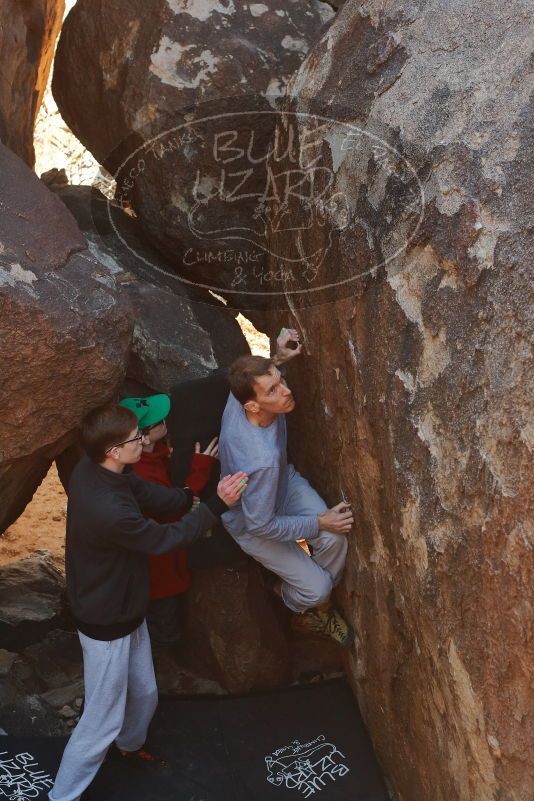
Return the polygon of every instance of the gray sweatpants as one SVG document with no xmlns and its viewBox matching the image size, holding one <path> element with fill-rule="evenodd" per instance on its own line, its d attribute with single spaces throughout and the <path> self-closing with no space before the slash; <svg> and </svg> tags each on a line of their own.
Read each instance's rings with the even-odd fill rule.
<svg viewBox="0 0 534 801">
<path fill-rule="evenodd" d="M 292 611 L 301 613 L 327 600 L 334 586 L 339 582 L 344 568 L 348 545 L 346 536 L 323 531 L 319 531 L 316 537 L 307 541 L 314 551 L 312 559 L 297 543 L 274 541 L 257 535 L 241 534 L 235 538 L 240 547 L 247 553 L 281 578 L 281 592 L 284 602 Z M 277 511 L 281 515 L 305 515 L 322 513 L 327 510 L 326 504 L 305 478 L 295 471 L 290 477 L 287 491 L 282 508 Z"/>
<path fill-rule="evenodd" d="M 77 801 L 93 779 L 104 759 L 109 746 L 115 741 L 118 747 L 125 751 L 135 751 L 144 744 L 148 727 L 157 706 L 157 690 L 146 621 L 139 628 L 126 637 L 110 641 L 95 640 L 78 632 L 83 651 L 85 694 L 85 705 L 83 713 L 66 746 L 54 785 L 49 795 L 50 801 Z"/>
</svg>

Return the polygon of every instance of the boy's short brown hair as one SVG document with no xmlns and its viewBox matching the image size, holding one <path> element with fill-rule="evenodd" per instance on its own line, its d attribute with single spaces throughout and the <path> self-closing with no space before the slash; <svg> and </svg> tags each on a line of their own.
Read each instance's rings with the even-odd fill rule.
<svg viewBox="0 0 534 801">
<path fill-rule="evenodd" d="M 228 379 L 231 391 L 238 401 L 243 405 L 248 401 L 255 399 L 255 391 L 254 386 L 258 377 L 269 374 L 270 370 L 274 366 L 274 362 L 270 359 L 255 355 L 247 355 L 239 357 L 231 366 L 228 375 Z"/>
<path fill-rule="evenodd" d="M 106 451 L 113 446 L 126 440 L 131 432 L 138 424 L 138 419 L 135 413 L 129 409 L 115 404 L 106 404 L 96 408 L 87 414 L 82 423 L 81 432 L 83 447 L 93 462 L 102 463 L 106 457 Z"/>
</svg>

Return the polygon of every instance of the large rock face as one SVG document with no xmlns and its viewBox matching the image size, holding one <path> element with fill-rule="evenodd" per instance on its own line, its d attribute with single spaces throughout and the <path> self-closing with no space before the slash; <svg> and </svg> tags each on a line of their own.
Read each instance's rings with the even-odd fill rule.
<svg viewBox="0 0 534 801">
<path fill-rule="evenodd" d="M 0 171 L 2 175 L 0 245 L 0 340 L 2 347 L 3 412 L 0 423 L 1 454 L 0 459 L 0 531 L 4 530 L 23 510 L 55 456 L 69 444 L 82 417 L 89 409 L 114 397 L 123 378 L 132 331 L 132 312 L 128 300 L 119 293 L 112 271 L 92 255 L 74 219 L 63 205 L 16 156 L 0 145 Z"/>
<path fill-rule="evenodd" d="M 287 642 L 274 610 L 273 596 L 265 586 L 265 573 L 257 563 L 246 559 L 230 567 L 217 567 L 198 571 L 193 574 L 192 586 L 188 593 L 188 623 L 186 641 L 186 658 L 199 673 L 217 681 L 229 692 L 236 693 L 281 686 L 287 682 L 290 674 Z"/>
<path fill-rule="evenodd" d="M 55 42 L 60 28 L 65 6 L 64 0 L 4 0 L 0 14 L 0 140 L 31 166 L 34 162 L 33 133 L 35 121 L 43 96 L 54 52 Z"/>
<path fill-rule="evenodd" d="M 118 179 L 117 198 L 126 205 L 133 205 L 149 238 L 190 281 L 216 289 L 226 286 L 243 249 L 264 245 L 263 216 L 254 207 L 265 186 L 264 157 L 273 129 L 272 108 L 322 28 L 335 14 L 331 7 L 319 1 L 301 3 L 285 0 L 249 4 L 223 0 L 118 0 L 111 5 L 103 0 L 79 0 L 66 19 L 56 55 L 53 85 L 54 96 L 65 120 L 83 143 Z M 251 109 L 261 114 L 250 117 Z"/>
<path fill-rule="evenodd" d="M 0 632 L 2 644 L 12 651 L 19 650 L 29 644 L 37 641 L 63 621 L 64 614 L 62 598 L 64 587 L 64 578 L 54 566 L 45 550 L 14 563 L 2 566 L 0 570 Z"/>
<path fill-rule="evenodd" d="M 69 186 L 55 189 L 75 218 L 86 239 L 91 253 L 111 270 L 132 305 L 135 320 L 131 348 L 127 366 L 127 377 L 155 391 L 168 392 L 177 382 L 201 377 L 218 368 L 229 366 L 235 358 L 250 350 L 233 313 L 221 304 L 210 306 L 198 301 L 157 252 L 143 241 L 139 224 L 95 189 L 82 186 Z"/>
<path fill-rule="evenodd" d="M 298 397 L 291 432 L 294 459 L 332 503 L 345 491 L 353 503 L 356 520 L 341 598 L 362 639 L 348 667 L 382 764 L 401 801 L 526 801 L 532 798 L 532 748 L 533 742 L 531 629 L 533 566 L 532 381 L 532 247 L 527 210 L 532 204 L 531 150 L 527 144 L 533 118 L 528 102 L 531 8 L 526 2 L 447 4 L 433 0 L 421 4 L 347 1 L 323 39 L 311 52 L 296 77 L 294 110 L 339 118 L 317 131 L 314 158 L 331 174 L 330 194 L 342 199 L 320 226 L 299 226 L 310 210 L 293 198 L 290 208 L 303 254 L 322 252 L 324 259 L 302 295 L 293 294 L 294 284 L 285 281 L 286 297 L 309 353 L 288 375 Z M 298 238 L 288 233 L 282 242 L 290 252 Z"/>
</svg>

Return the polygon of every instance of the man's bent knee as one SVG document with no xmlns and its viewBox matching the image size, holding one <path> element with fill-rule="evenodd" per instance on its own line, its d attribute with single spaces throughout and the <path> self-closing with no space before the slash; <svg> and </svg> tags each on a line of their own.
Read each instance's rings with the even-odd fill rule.
<svg viewBox="0 0 534 801">
<path fill-rule="evenodd" d="M 306 604 L 306 608 L 312 608 L 326 602 L 330 596 L 332 591 L 332 580 L 329 574 L 325 571 L 320 581 L 317 582 L 305 595 L 302 601 Z"/>
</svg>

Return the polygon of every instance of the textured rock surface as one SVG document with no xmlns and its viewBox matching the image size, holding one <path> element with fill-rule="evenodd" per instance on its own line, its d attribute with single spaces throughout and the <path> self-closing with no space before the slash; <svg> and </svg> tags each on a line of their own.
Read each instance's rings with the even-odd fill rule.
<svg viewBox="0 0 534 801">
<path fill-rule="evenodd" d="M 68 731 L 55 710 L 38 695 L 29 695 L 17 699 L 1 707 L 0 712 L 4 730 L 11 736 L 64 736 Z"/>
<path fill-rule="evenodd" d="M 45 639 L 26 648 L 22 655 L 24 659 L 32 668 L 37 679 L 46 691 L 59 690 L 80 682 L 83 678 L 83 672 L 82 651 L 77 633 L 57 629 L 49 633 Z"/>
<path fill-rule="evenodd" d="M 4 0 L 0 12 L 0 140 L 31 166 L 34 162 L 33 134 L 35 121 L 41 103 L 53 57 L 55 43 L 61 24 L 65 5 L 64 0 Z"/>
<path fill-rule="evenodd" d="M 14 663 L 18 655 L 5 649 L 0 649 L 0 708 L 5 705 L 11 703 L 15 700 L 17 693 L 17 687 L 10 674 Z"/>
<path fill-rule="evenodd" d="M 55 456 L 66 447 L 82 417 L 90 408 L 114 397 L 123 378 L 132 331 L 132 313 L 128 300 L 119 293 L 112 271 L 91 254 L 74 219 L 62 204 L 17 157 L 0 144 L 0 156 L 2 216 L 0 226 L 0 340 L 2 344 L 2 406 L 4 410 L 0 423 L 0 531 L 5 529 L 21 512 Z"/>
<path fill-rule="evenodd" d="M 45 552 L 38 552 L 28 558 L 0 567 L 0 640 L 5 647 L 11 650 L 18 650 L 42 638 L 63 619 L 62 594 L 64 587 L 64 580 Z"/>
<path fill-rule="evenodd" d="M 186 660 L 196 672 L 218 682 L 228 691 L 234 693 L 283 685 L 289 679 L 289 668 L 287 644 L 282 628 L 274 610 L 274 598 L 265 585 L 265 573 L 258 564 L 247 559 L 231 567 L 222 567 L 200 570 L 193 575 L 193 582 L 188 594 L 188 624 L 186 630 Z"/>
<path fill-rule="evenodd" d="M 350 224 L 340 233 L 333 220 L 300 234 L 305 253 L 324 247 L 326 277 L 352 277 L 351 292 L 331 290 L 328 305 L 316 305 L 311 293 L 301 302 L 287 295 L 310 355 L 289 372 L 299 403 L 291 419 L 291 440 L 296 463 L 334 503 L 344 490 L 353 501 L 356 521 L 341 598 L 363 641 L 348 668 L 382 763 L 401 801 L 529 801 L 533 793 L 532 624 L 533 543 L 532 406 L 532 251 L 527 208 L 532 205 L 531 147 L 526 146 L 534 117 L 528 104 L 531 8 L 526 2 L 498 3 L 362 3 L 348 0 L 295 79 L 296 109 L 322 108 L 384 139 L 375 150 L 360 133 L 347 146 L 343 127 L 323 128 L 317 154 L 332 171 L 334 191 L 344 194 Z M 414 165 L 425 192 L 424 218 L 407 239 L 420 198 L 402 171 L 402 155 Z M 296 222 L 308 211 L 292 204 Z"/>
<path fill-rule="evenodd" d="M 250 192 L 261 193 L 265 183 L 261 162 L 273 128 L 270 114 L 251 119 L 239 115 L 253 108 L 270 111 L 322 28 L 334 15 L 332 8 L 321 1 L 302 4 L 286 0 L 248 4 L 225 0 L 134 0 L 116 0 L 112 7 L 103 0 L 80 0 L 68 15 L 58 45 L 53 84 L 54 97 L 69 126 L 102 164 L 115 173 L 128 157 L 118 176 L 117 197 L 133 205 L 147 234 L 163 253 L 194 282 L 203 281 L 216 288 L 224 284 L 224 274 L 233 269 L 241 247 L 261 239 L 262 218 L 254 219 Z M 256 129 L 251 155 L 235 161 L 232 146 L 237 140 L 246 150 L 251 126 Z M 209 253 L 225 252 L 224 260 L 211 263 Z M 210 116 L 210 122 L 189 126 L 191 122 Z M 244 174 L 239 171 L 248 168 L 245 187 L 239 188 Z M 214 143 L 216 135 L 222 136 L 218 148 Z M 188 267 L 180 264 L 185 252 Z M 232 195 L 228 203 L 220 195 Z"/>
<path fill-rule="evenodd" d="M 215 368 L 227 366 L 238 356 L 250 350 L 233 313 L 220 304 L 211 306 L 191 298 L 192 292 L 179 281 L 159 255 L 142 240 L 139 226 L 121 209 L 108 203 L 102 194 L 88 187 L 70 187 L 55 190 L 74 216 L 87 240 L 89 250 L 96 259 L 110 268 L 133 307 L 135 320 L 132 344 L 127 367 L 127 377 L 158 391 L 166 392 L 177 382 L 203 376 Z M 148 266 L 147 262 L 153 264 L 157 269 Z"/>
</svg>

